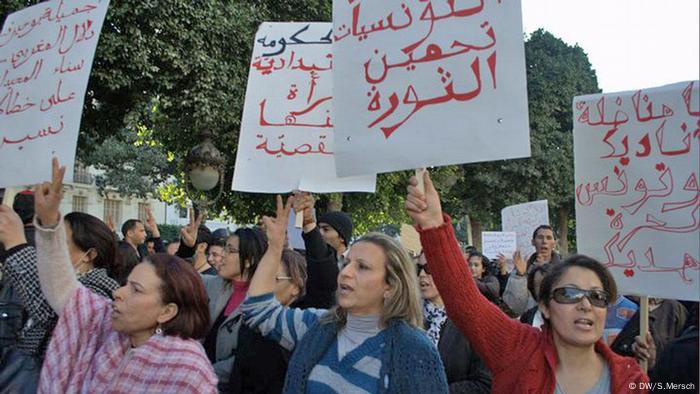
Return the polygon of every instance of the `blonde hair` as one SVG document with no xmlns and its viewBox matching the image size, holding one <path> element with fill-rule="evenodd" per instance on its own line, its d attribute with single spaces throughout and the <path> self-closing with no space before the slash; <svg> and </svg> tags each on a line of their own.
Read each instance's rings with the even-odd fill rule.
<svg viewBox="0 0 700 394">
<path fill-rule="evenodd" d="M 386 255 L 385 264 L 385 281 L 390 287 L 388 295 L 385 299 L 380 319 L 380 324 L 386 327 L 391 320 L 399 319 L 416 328 L 422 328 L 423 323 L 422 304 L 418 288 L 418 282 L 413 261 L 398 242 L 384 234 L 374 232 L 366 235 L 355 241 L 352 245 L 362 242 L 368 242 L 380 247 Z M 347 319 L 347 311 L 336 305 L 322 318 L 322 323 L 336 322 L 340 329 L 345 326 Z"/>
</svg>

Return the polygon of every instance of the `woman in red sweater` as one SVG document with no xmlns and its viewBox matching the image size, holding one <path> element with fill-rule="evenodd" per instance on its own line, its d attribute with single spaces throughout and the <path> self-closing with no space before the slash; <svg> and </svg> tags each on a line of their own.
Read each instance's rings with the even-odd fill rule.
<svg viewBox="0 0 700 394">
<path fill-rule="evenodd" d="M 464 260 L 456 240 L 450 218 L 442 212 L 439 197 L 426 171 L 424 178 L 425 192 L 420 192 L 415 176 L 409 182 L 406 208 L 417 227 L 429 266 L 446 306 L 448 315 L 462 332 L 493 373 L 492 392 L 497 393 L 633 393 L 647 392 L 648 378 L 633 359 L 614 354 L 601 339 L 605 322 L 607 303 L 616 297 L 616 285 L 608 270 L 594 260 L 584 256 L 574 256 L 557 267 L 542 283 L 540 307 L 546 321 L 542 331 L 509 318 L 480 293 Z"/>
</svg>

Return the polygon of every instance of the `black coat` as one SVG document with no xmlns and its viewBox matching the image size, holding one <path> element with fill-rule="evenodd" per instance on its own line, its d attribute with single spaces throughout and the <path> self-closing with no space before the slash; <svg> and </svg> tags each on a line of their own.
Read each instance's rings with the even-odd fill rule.
<svg viewBox="0 0 700 394">
<path fill-rule="evenodd" d="M 665 299 L 657 308 L 649 312 L 649 329 L 656 344 L 657 354 L 663 352 L 665 345 L 682 333 L 687 317 L 687 312 L 684 306 L 675 300 Z M 634 356 L 632 349 L 632 345 L 640 332 L 639 322 L 640 318 L 640 311 L 638 310 L 619 333 L 613 342 L 610 347 L 613 351 L 624 356 Z"/>
<path fill-rule="evenodd" d="M 450 393 L 490 393 L 492 378 L 490 372 L 478 355 L 471 348 L 469 343 L 449 318 L 448 318 L 443 326 L 438 344 L 438 350 L 446 372 Z"/>
<path fill-rule="evenodd" d="M 650 374 L 650 379 L 652 383 L 660 383 L 665 386 L 668 383 L 685 384 L 693 384 L 696 390 L 698 388 L 699 376 L 699 333 L 697 325 L 688 329 L 685 333 L 678 338 L 670 342 L 659 356 L 656 362 L 656 366 Z M 673 392 L 670 390 L 661 390 L 661 392 Z M 692 392 L 692 390 L 686 390 L 686 392 Z"/>
<path fill-rule="evenodd" d="M 337 262 L 337 258 L 335 250 L 328 245 L 323 239 L 317 227 L 308 233 L 302 233 L 306 249 L 307 272 L 306 293 L 304 297 L 290 306 L 303 309 L 310 308 L 314 308 L 329 309 L 335 305 L 335 294 L 337 287 L 337 277 L 339 272 Z"/>
<path fill-rule="evenodd" d="M 230 392 L 250 394 L 255 393 L 266 394 L 281 393 L 284 385 L 290 354 L 276 342 L 265 338 L 260 333 L 242 325 L 239 331 L 238 344 L 234 366 L 230 378 Z M 302 234 L 306 248 L 307 273 L 306 290 L 305 296 L 290 306 L 296 308 L 315 308 L 328 309 L 335 305 L 335 292 L 337 287 L 338 265 L 335 251 L 327 245 L 321 236 L 319 231 L 317 227 L 310 232 Z"/>
<path fill-rule="evenodd" d="M 290 353 L 273 340 L 264 338 L 261 334 L 243 325 L 239 330 L 238 345 L 235 362 L 229 382 L 230 393 L 251 394 L 274 394 L 281 393 L 284 385 Z"/>
</svg>

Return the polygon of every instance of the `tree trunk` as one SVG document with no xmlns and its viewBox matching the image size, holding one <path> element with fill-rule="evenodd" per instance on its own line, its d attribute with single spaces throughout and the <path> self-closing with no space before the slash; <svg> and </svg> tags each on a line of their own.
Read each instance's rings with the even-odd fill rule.
<svg viewBox="0 0 700 394">
<path fill-rule="evenodd" d="M 328 211 L 341 211 L 343 206 L 343 202 L 342 201 L 343 197 L 343 193 L 331 193 L 330 195 L 329 193 Z"/>
<path fill-rule="evenodd" d="M 481 238 L 482 228 L 482 224 L 478 221 L 474 219 L 470 218 L 472 241 L 473 239 L 473 245 L 478 251 L 482 250 Z"/>
<path fill-rule="evenodd" d="M 559 248 L 561 256 L 568 256 L 568 221 L 569 209 L 566 207 L 560 207 L 558 210 L 558 216 L 559 238 Z"/>
</svg>

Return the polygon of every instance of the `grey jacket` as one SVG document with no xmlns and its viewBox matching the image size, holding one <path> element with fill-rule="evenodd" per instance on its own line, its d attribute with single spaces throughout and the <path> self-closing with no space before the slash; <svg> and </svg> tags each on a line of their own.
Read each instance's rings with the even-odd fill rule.
<svg viewBox="0 0 700 394">
<path fill-rule="evenodd" d="M 238 334 L 242 321 L 242 315 L 239 307 L 226 318 L 217 331 L 216 344 L 216 361 L 213 365 L 214 370 L 220 382 L 225 383 L 229 381 L 234 364 L 236 351 L 238 343 Z M 218 276 L 208 275 L 201 275 L 209 300 L 209 308 L 212 326 L 217 318 L 224 310 L 234 290 L 232 283 Z"/>
<path fill-rule="evenodd" d="M 502 296 L 503 301 L 510 307 L 513 312 L 520 316 L 537 304 L 531 296 L 527 287 L 527 275 L 519 276 L 514 268 L 509 275 L 507 284 Z M 527 272 L 529 272 L 533 266 L 537 254 L 532 254 L 528 260 L 527 265 Z M 552 253 L 552 257 L 549 264 L 557 264 L 561 262 L 560 256 L 556 253 Z"/>
</svg>

